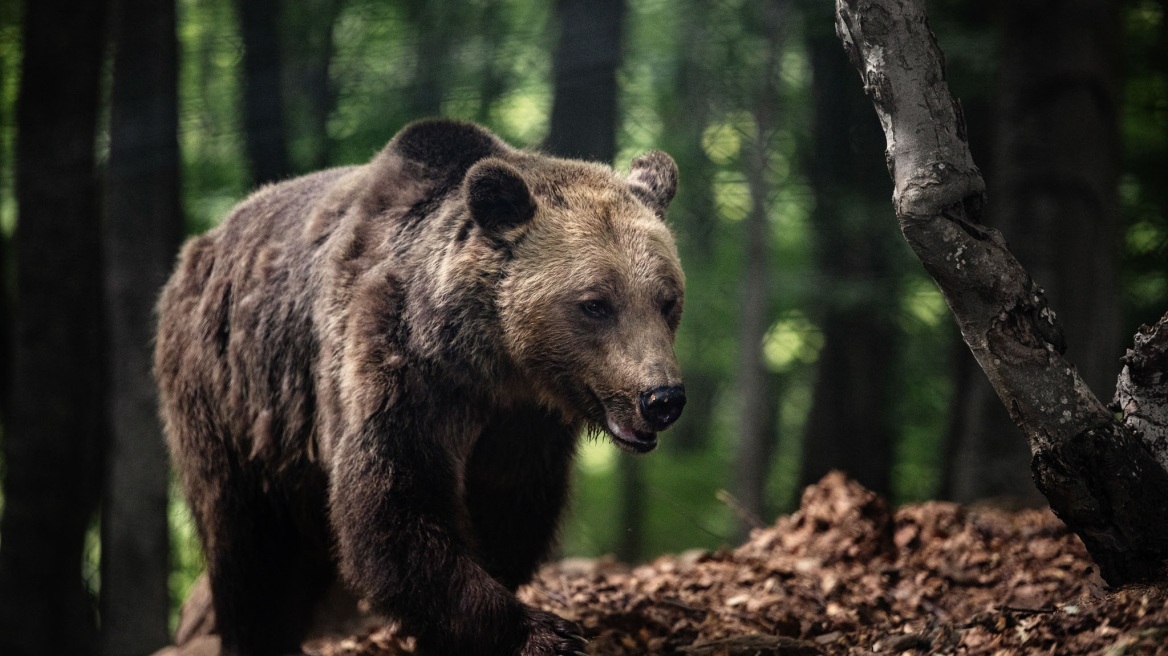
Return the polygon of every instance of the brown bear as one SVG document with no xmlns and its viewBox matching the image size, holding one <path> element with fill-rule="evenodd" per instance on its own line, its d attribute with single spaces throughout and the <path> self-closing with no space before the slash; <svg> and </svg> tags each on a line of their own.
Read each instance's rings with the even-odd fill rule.
<svg viewBox="0 0 1168 656">
<path fill-rule="evenodd" d="M 203 543 L 223 654 L 296 654 L 314 603 L 336 577 L 415 636 L 424 654 L 578 654 L 585 644 L 575 625 L 523 604 L 513 594 L 549 552 L 565 499 L 572 460 L 581 430 L 607 434 L 625 451 L 648 452 L 681 412 L 685 397 L 673 343 L 683 304 L 683 275 L 664 213 L 676 190 L 677 165 L 661 151 L 637 157 L 625 178 L 604 165 L 560 159 L 510 147 L 484 128 L 434 119 L 403 128 L 369 164 L 327 170 L 260 189 L 240 204 L 220 226 L 187 242 L 160 300 L 155 366 L 167 439 Z"/>
</svg>

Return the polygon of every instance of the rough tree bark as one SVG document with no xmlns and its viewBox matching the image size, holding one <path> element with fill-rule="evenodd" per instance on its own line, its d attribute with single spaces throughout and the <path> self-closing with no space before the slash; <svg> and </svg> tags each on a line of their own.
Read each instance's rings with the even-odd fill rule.
<svg viewBox="0 0 1168 656">
<path fill-rule="evenodd" d="M 1168 471 L 1168 313 L 1153 327 L 1142 326 L 1134 341 L 1134 348 L 1129 350 L 1123 359 L 1124 366 L 1119 377 L 1112 409 L 1123 414 L 1123 424 L 1134 434 L 1139 435 L 1162 467 Z"/>
<path fill-rule="evenodd" d="M 1168 504 L 1164 503 L 1168 474 L 1143 441 L 1121 422 L 1093 395 L 1075 369 L 1063 356 L 1065 345 L 1061 328 L 1041 289 L 1007 249 L 1000 233 L 979 223 L 984 201 L 984 182 L 968 151 L 960 108 L 947 89 L 940 51 L 927 23 L 922 0 L 837 0 L 837 31 L 872 100 L 885 133 L 887 162 L 894 185 L 893 201 L 903 235 L 944 294 L 965 341 L 1030 444 L 1034 480 L 1060 518 L 1081 538 L 1110 584 L 1164 577 L 1168 548 Z"/>
<path fill-rule="evenodd" d="M 94 603 L 81 576 L 85 542 L 99 500 L 104 433 L 104 356 L 98 196 L 95 168 L 95 144 L 107 3 L 41 0 L 25 4 L 22 72 L 17 111 L 16 191 L 19 213 L 14 239 L 16 296 L 13 311 L 12 398 L 3 440 L 4 512 L 0 528 L 0 651 L 8 656 L 43 654 L 93 655 L 98 650 Z"/>
<path fill-rule="evenodd" d="M 115 6 L 113 29 L 115 47 L 104 236 L 107 325 L 110 383 L 105 395 L 110 404 L 111 430 L 102 518 L 102 580 L 101 595 L 103 652 L 107 654 L 148 654 L 168 643 L 169 596 L 168 479 L 167 457 L 158 417 L 156 388 L 151 374 L 154 303 L 170 269 L 183 232 L 179 186 L 176 3 L 153 0 L 120 0 Z"/>
</svg>

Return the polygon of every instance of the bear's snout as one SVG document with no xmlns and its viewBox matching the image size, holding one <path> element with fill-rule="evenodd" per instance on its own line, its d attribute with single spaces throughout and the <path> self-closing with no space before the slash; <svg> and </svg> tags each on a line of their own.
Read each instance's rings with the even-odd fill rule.
<svg viewBox="0 0 1168 656">
<path fill-rule="evenodd" d="M 639 406 L 641 417 L 656 431 L 664 430 L 674 423 L 679 417 L 686 402 L 685 387 L 678 385 L 676 386 L 662 386 L 640 393 Z"/>
</svg>

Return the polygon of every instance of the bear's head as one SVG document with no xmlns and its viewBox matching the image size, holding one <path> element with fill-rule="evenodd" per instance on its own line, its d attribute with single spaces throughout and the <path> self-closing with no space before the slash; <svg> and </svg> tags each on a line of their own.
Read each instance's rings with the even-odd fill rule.
<svg viewBox="0 0 1168 656">
<path fill-rule="evenodd" d="M 471 216 L 484 237 L 506 254 L 495 304 L 509 360 L 544 406 L 609 433 L 618 446 L 642 454 L 656 447 L 658 432 L 670 426 L 680 415 L 686 397 L 673 344 L 684 301 L 684 278 L 673 237 L 663 218 L 677 187 L 677 166 L 667 154 L 653 151 L 634 160 L 626 177 L 604 166 L 527 154 L 518 158 L 487 158 L 476 163 L 465 176 L 462 190 Z"/>
</svg>

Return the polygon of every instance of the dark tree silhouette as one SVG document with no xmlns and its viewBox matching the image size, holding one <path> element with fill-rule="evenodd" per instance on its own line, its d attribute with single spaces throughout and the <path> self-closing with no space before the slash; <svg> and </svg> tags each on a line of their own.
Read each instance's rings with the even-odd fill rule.
<svg viewBox="0 0 1168 656">
<path fill-rule="evenodd" d="M 812 485 L 833 469 L 839 469 L 881 495 L 889 494 L 893 457 L 895 370 L 900 338 L 895 311 L 899 290 L 892 260 L 894 236 L 886 228 L 892 214 L 887 204 L 888 184 L 883 172 L 879 126 L 830 27 L 829 6 L 813 1 L 806 8 L 811 17 L 808 40 L 813 74 L 813 144 L 808 168 L 815 193 L 815 210 L 811 222 L 815 265 L 824 294 L 813 302 L 824 338 L 804 441 L 801 485 Z"/>
<path fill-rule="evenodd" d="M 99 500 L 105 422 L 104 411 L 103 322 L 95 148 L 106 7 L 101 1 L 42 0 L 25 4 L 22 73 L 17 112 L 16 193 L 20 210 L 14 240 L 16 250 L 11 413 L 4 433 L 4 512 L 0 529 L 0 653 L 10 656 L 41 654 L 95 654 L 97 647 L 94 603 L 81 577 L 84 543 Z"/>
<path fill-rule="evenodd" d="M 114 6 L 113 29 L 115 51 L 104 233 L 107 328 L 110 359 L 110 383 L 106 394 L 110 402 L 111 433 L 102 516 L 102 579 L 101 596 L 103 651 L 108 654 L 148 654 L 168 643 L 169 594 L 168 501 L 167 457 L 158 419 L 156 389 L 151 374 L 154 303 L 169 271 L 183 231 L 179 194 L 177 59 L 175 3 L 150 0 L 119 0 Z"/>
<path fill-rule="evenodd" d="M 779 95 L 777 86 L 781 54 L 787 28 L 785 21 L 787 0 L 763 0 L 753 6 L 766 37 L 760 83 L 751 93 L 750 108 L 754 121 L 754 136 L 744 158 L 743 166 L 750 197 L 750 210 L 746 219 L 741 294 L 739 361 L 736 389 L 738 404 L 738 439 L 733 486 L 743 517 L 738 529 L 739 537 L 745 537 L 752 525 L 769 514 L 766 499 L 766 487 L 777 437 L 777 417 L 775 385 L 764 359 L 763 342 L 772 318 L 771 285 L 772 272 L 770 206 L 771 185 L 768 179 L 770 138 L 777 124 Z"/>
<path fill-rule="evenodd" d="M 12 277 L 10 273 L 11 260 L 9 238 L 0 234 L 0 316 L 0 386 L 0 433 L 6 428 L 9 420 L 10 412 L 12 373 L 12 342 L 11 319 L 13 315 L 13 308 L 11 296 L 12 286 Z"/>
<path fill-rule="evenodd" d="M 507 29 L 503 15 L 504 3 L 499 0 L 491 0 L 484 5 L 475 22 L 476 31 L 482 35 L 484 48 L 482 68 L 478 78 L 479 103 L 475 115 L 475 120 L 484 123 L 489 121 L 492 106 L 507 90 L 512 83 L 513 73 L 507 69 L 507 58 L 502 56 L 503 46 L 507 36 Z"/>
<path fill-rule="evenodd" d="M 1004 28 L 998 93 L 995 158 L 988 186 L 993 201 L 986 220 L 1003 232 L 1019 260 L 1041 284 L 1065 323 L 1068 353 L 1095 394 L 1109 397 L 1114 387 L 1117 362 L 1123 352 L 1117 271 L 1119 213 L 1116 193 L 1119 167 L 1119 111 L 1117 45 L 1119 5 L 1103 0 L 1075 0 L 1052 5 L 1030 0 L 1003 4 L 1000 20 Z M 1041 503 L 1030 475 L 1030 450 L 980 370 L 969 366 L 957 402 L 968 406 L 958 410 L 965 419 L 953 436 L 949 494 L 958 501 L 1002 496 Z"/>
<path fill-rule="evenodd" d="M 284 5 L 285 34 L 289 35 L 283 50 L 287 84 L 284 88 L 290 104 L 299 108 L 298 121 L 291 121 L 289 126 L 295 155 L 293 164 L 297 173 L 323 169 L 331 163 L 331 144 L 328 133 L 328 122 L 337 102 L 337 88 L 330 76 L 329 66 L 335 52 L 334 31 L 344 0 L 301 0 Z"/>
<path fill-rule="evenodd" d="M 404 99 L 411 118 L 421 118 L 440 114 L 443 97 L 449 81 L 451 49 L 455 39 L 459 11 L 453 11 L 448 3 L 438 2 L 431 0 L 407 0 L 402 5 L 416 40 L 414 56 L 414 78 L 409 92 Z"/>
<path fill-rule="evenodd" d="M 546 146 L 549 150 L 562 156 L 598 160 L 609 164 L 615 156 L 618 102 L 616 72 L 622 59 L 622 38 L 625 9 L 625 0 L 557 0 L 556 11 L 559 39 L 554 58 L 554 97 Z"/>
<path fill-rule="evenodd" d="M 244 46 L 243 67 L 243 98 L 244 134 L 253 186 L 284 179 L 292 173 L 287 148 L 287 132 L 282 79 L 283 69 L 280 45 L 279 18 L 282 6 L 281 0 L 236 0 Z"/>
<path fill-rule="evenodd" d="M 11 245 L 9 237 L 0 230 L 0 433 L 8 422 L 12 377 L 12 289 L 13 285 Z M 0 21 L 14 20 L 18 14 L 18 7 L 15 1 L 0 2 Z M 0 180 L 6 179 L 9 174 L 8 168 L 12 154 L 6 147 L 0 150 Z M 0 125 L 6 126 L 12 123 L 12 107 L 0 102 Z M 7 88 L 7 80 L 9 68 L 4 56 L 0 55 L 0 88 Z"/>
</svg>

